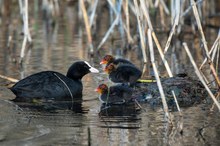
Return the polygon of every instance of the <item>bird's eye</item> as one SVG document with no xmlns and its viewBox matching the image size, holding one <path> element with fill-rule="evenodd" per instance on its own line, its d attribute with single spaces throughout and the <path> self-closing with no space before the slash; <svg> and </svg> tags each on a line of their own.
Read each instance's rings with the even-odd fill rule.
<svg viewBox="0 0 220 146">
<path fill-rule="evenodd" d="M 107 86 L 103 84 L 99 87 L 102 89 L 105 89 L 106 87 Z"/>
<path fill-rule="evenodd" d="M 107 57 L 106 55 L 104 59 L 107 61 L 111 60 L 111 56 L 107 55 Z"/>
</svg>

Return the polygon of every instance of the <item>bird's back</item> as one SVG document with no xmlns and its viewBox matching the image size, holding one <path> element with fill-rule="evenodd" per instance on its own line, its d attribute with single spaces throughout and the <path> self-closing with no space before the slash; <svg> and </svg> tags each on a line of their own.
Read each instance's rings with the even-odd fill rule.
<svg viewBox="0 0 220 146">
<path fill-rule="evenodd" d="M 127 65 L 120 65 L 115 69 L 117 70 L 112 71 L 109 75 L 109 77 L 113 82 L 118 83 L 133 83 L 137 81 L 141 76 L 142 72 L 137 68 L 134 66 L 126 64 Z"/>
<path fill-rule="evenodd" d="M 12 87 L 11 86 L 11 90 L 16 96 L 15 102 L 16 101 L 28 101 L 32 102 L 33 98 L 37 99 L 54 100 L 60 100 L 66 98 L 65 100 L 71 100 L 71 96 L 78 96 L 82 95 L 80 94 L 82 90 L 82 84 L 80 81 L 76 81 L 72 80 L 61 74 L 57 72 L 51 71 L 43 71 L 45 72 L 40 72 L 32 75 L 24 79 L 23 79 L 17 83 Z"/>
</svg>

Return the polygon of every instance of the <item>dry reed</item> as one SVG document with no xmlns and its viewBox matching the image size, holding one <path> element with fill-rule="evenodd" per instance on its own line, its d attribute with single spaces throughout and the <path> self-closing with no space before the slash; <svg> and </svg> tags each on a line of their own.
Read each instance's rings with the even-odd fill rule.
<svg viewBox="0 0 220 146">
<path fill-rule="evenodd" d="M 198 10 L 197 8 L 194 0 L 191 0 L 191 4 L 193 9 L 194 14 L 197 24 L 200 34 L 202 38 L 202 43 L 203 41 L 204 48 L 208 62 L 210 66 L 210 68 L 214 77 L 215 77 L 215 79 L 218 85 L 219 88 L 220 86 L 220 81 L 216 72 L 212 61 L 209 54 L 208 49 L 207 43 L 205 37 L 202 27 L 201 22 L 199 16 Z"/>
<path fill-rule="evenodd" d="M 80 0 L 80 5 L 83 15 L 85 25 L 87 34 L 88 41 L 90 49 L 90 53 L 93 54 L 94 51 L 92 42 L 91 27 L 90 26 L 88 17 L 86 8 L 85 7 L 84 0 Z"/>
<path fill-rule="evenodd" d="M 141 42 L 142 56 L 143 54 L 144 63 L 147 63 L 146 48 L 145 44 L 146 40 L 145 42 L 145 36 L 143 32 L 144 32 L 144 28 L 142 26 L 140 18 L 140 10 L 138 5 L 137 0 L 135 0 L 133 1 L 135 6 L 136 16 L 138 24 L 139 33 Z"/>
<path fill-rule="evenodd" d="M 147 8 L 144 4 L 143 1 L 140 1 L 142 10 L 143 10 L 143 13 L 147 21 L 148 25 L 149 29 L 150 28 L 152 35 L 153 38 L 159 52 L 161 58 L 168 73 L 169 77 L 173 77 L 173 75 L 166 59 L 162 50 L 162 48 L 159 42 L 153 29 L 149 14 L 149 12 Z"/>
<path fill-rule="evenodd" d="M 191 62 L 195 70 L 195 72 L 198 77 L 204 86 L 210 96 L 218 108 L 220 112 L 220 106 L 219 102 L 218 102 L 213 94 L 209 88 L 206 84 L 202 76 L 200 71 L 197 66 L 192 56 L 186 43 L 184 41 L 183 45 Z"/>
<path fill-rule="evenodd" d="M 32 39 L 30 35 L 28 19 L 28 0 L 19 0 L 20 11 L 23 19 L 23 23 L 24 35 L 24 39 L 22 45 L 20 56 L 20 63 L 22 63 L 25 55 L 25 50 L 27 42 L 32 43 Z"/>
<path fill-rule="evenodd" d="M 163 110 L 164 108 L 165 115 L 168 119 L 170 122 L 170 117 L 168 109 L 168 107 L 165 96 L 162 85 L 160 79 L 157 69 L 155 62 L 154 53 L 152 38 L 151 34 L 152 34 L 150 29 L 148 29 L 148 42 L 149 46 L 150 54 L 151 61 L 154 73 L 157 83 L 158 88 L 160 93 L 163 105 Z"/>
</svg>

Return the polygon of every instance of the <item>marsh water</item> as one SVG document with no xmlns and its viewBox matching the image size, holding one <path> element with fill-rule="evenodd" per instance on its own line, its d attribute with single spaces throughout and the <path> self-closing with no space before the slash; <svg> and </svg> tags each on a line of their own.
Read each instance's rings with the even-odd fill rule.
<svg viewBox="0 0 220 146">
<path fill-rule="evenodd" d="M 19 63 L 19 54 L 23 38 L 20 34 L 23 26 L 17 22 L 15 12 L 11 13 L 10 19 L 2 19 L 0 31 L 0 74 L 19 79 L 23 78 L 34 73 L 46 70 L 53 70 L 65 74 L 69 66 L 76 60 L 86 60 L 101 71 L 99 74 L 88 74 L 83 79 L 83 100 L 75 110 L 60 109 L 46 110 L 18 105 L 9 100 L 16 98 L 7 87 L 9 82 L 0 78 L 0 145 L 90 145 L 94 146 L 99 145 L 147 145 L 151 146 L 162 145 L 170 145 L 174 146 L 192 145 L 196 146 L 207 145 L 220 145 L 220 118 L 219 113 L 216 108 L 210 113 L 211 104 L 204 103 L 181 109 L 184 117 L 180 117 L 178 112 L 171 111 L 174 117 L 174 121 L 172 127 L 165 119 L 163 110 L 161 106 L 154 108 L 144 103 L 141 104 L 143 110 L 136 106 L 125 106 L 103 109 L 101 111 L 101 104 L 98 98 L 98 94 L 93 90 L 101 83 L 106 83 L 111 84 L 107 77 L 102 71 L 103 67 L 99 63 L 100 59 L 106 54 L 112 54 L 118 57 L 126 58 L 132 61 L 141 69 L 143 68 L 143 61 L 141 52 L 138 48 L 125 49 L 125 45 L 119 34 L 115 34 L 108 40 L 100 51 L 91 56 L 88 49 L 86 33 L 82 21 L 79 20 L 77 11 L 72 7 L 65 7 L 65 12 L 63 17 L 56 20 L 56 23 L 51 24 L 51 20 L 46 20 L 39 16 L 30 14 L 34 19 L 30 22 L 33 45 L 31 49 L 26 51 L 22 67 Z M 174 74 L 185 72 L 196 79 L 193 69 L 181 44 L 183 40 L 175 40 L 175 46 L 169 50 L 168 61 Z M 203 54 L 199 49 L 198 40 L 194 39 L 189 35 L 186 39 L 192 48 L 198 48 L 193 55 L 196 59 L 197 63 L 201 63 Z M 98 44 L 110 25 L 103 23 L 107 21 L 104 16 L 99 25 L 97 37 L 93 44 Z M 208 31 L 210 45 L 212 44 L 217 35 L 216 30 L 211 28 Z M 160 71 L 160 76 L 168 76 L 158 55 L 158 60 L 157 64 Z M 159 32 L 162 45 L 167 37 L 166 33 Z M 10 47 L 7 47 L 8 38 L 11 34 L 13 37 Z M 18 11 L 17 8 L 13 11 Z"/>
</svg>

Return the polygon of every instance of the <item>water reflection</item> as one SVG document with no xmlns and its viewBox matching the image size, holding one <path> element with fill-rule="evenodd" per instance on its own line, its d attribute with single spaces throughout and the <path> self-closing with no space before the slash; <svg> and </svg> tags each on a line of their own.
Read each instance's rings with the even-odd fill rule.
<svg viewBox="0 0 220 146">
<path fill-rule="evenodd" d="M 104 123 L 99 127 L 106 128 L 112 128 L 127 129 L 131 129 L 140 128 L 140 125 L 135 123 L 138 123 L 138 120 L 140 120 L 138 117 L 138 109 L 135 104 L 125 105 L 102 105 L 99 113 L 100 121 Z"/>
<path fill-rule="evenodd" d="M 64 102 L 54 101 L 50 101 L 52 102 L 36 103 L 28 103 L 16 102 L 15 104 L 21 108 L 21 109 L 25 109 L 39 111 L 45 112 L 44 111 L 48 112 L 52 112 L 58 110 L 70 110 L 77 113 L 82 113 L 87 112 L 83 110 L 82 103 L 79 101 L 70 102 L 68 101 Z"/>
<path fill-rule="evenodd" d="M 1 131 L 0 133 L 1 141 L 1 145 L 43 145 L 51 143 L 55 144 L 63 144 L 67 145 L 72 143 L 79 144 L 83 144 L 83 138 L 81 138 L 81 133 L 83 123 L 82 121 L 86 120 L 85 117 L 80 114 L 74 114 L 76 113 L 69 110 L 53 110 L 53 112 L 47 111 L 42 111 L 35 110 L 28 108 L 18 108 L 15 104 L 9 103 L 5 106 L 6 103 L 1 102 L 1 108 L 5 109 L 5 111 L 1 113 L 1 123 L 0 127 Z M 47 140 L 50 139 L 50 142 Z M 6 109 L 7 106 L 7 110 Z"/>
</svg>

